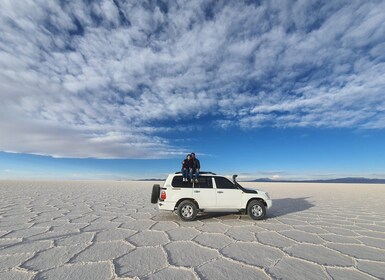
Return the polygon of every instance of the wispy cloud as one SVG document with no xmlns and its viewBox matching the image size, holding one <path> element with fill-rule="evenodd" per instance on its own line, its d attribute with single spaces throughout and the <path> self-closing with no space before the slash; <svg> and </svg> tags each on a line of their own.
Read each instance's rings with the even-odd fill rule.
<svg viewBox="0 0 385 280">
<path fill-rule="evenodd" d="M 175 148 L 162 133 L 181 127 L 187 122 L 190 129 L 201 126 L 201 119 L 222 129 L 235 126 L 249 129 L 266 126 L 279 127 L 342 127 L 385 128 L 385 52 L 385 1 L 342 1 L 326 3 L 315 3 L 311 1 L 262 1 L 258 5 L 239 2 L 201 1 L 170 2 L 164 1 L 105 1 L 30 1 L 21 5 L 13 1 L 3 1 L 0 13 L 0 130 L 0 150 L 51 155 L 62 157 L 140 158 L 159 157 L 182 153 L 183 148 Z"/>
<path fill-rule="evenodd" d="M 257 179 L 269 179 L 273 181 L 286 180 L 292 181 L 301 180 L 324 180 L 340 178 L 357 177 L 370 178 L 368 179 L 377 178 L 385 178 L 385 173 L 379 173 L 365 172 L 355 173 L 353 176 L 352 173 L 348 173 L 340 172 L 341 173 L 328 172 L 318 173 L 302 171 L 300 175 L 298 171 L 295 172 L 291 171 L 256 171 L 249 173 L 240 173 L 238 177 L 239 181 L 251 181 Z M 228 174 L 227 177 L 231 178 L 232 175 Z"/>
</svg>

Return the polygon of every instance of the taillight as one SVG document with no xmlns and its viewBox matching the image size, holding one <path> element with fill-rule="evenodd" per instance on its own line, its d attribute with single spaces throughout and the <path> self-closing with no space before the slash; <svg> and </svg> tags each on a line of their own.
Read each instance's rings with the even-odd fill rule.
<svg viewBox="0 0 385 280">
<path fill-rule="evenodd" d="M 162 191 L 160 197 L 161 200 L 165 200 L 166 198 L 166 192 L 164 191 Z"/>
</svg>

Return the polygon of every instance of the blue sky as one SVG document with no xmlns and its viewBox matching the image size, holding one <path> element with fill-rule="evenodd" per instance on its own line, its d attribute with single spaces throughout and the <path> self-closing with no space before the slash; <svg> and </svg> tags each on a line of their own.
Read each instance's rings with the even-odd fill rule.
<svg viewBox="0 0 385 280">
<path fill-rule="evenodd" d="M 179 169 L 180 162 L 188 152 L 195 151 L 205 169 L 228 175 L 238 173 L 245 179 L 265 177 L 287 179 L 328 178 L 354 176 L 385 178 L 385 34 L 385 1 L 231 1 L 152 1 L 107 1 L 29 1 L 21 5 L 13 1 L 2 1 L 0 12 L 0 178 L 120 179 L 163 178 L 169 173 Z"/>
</svg>

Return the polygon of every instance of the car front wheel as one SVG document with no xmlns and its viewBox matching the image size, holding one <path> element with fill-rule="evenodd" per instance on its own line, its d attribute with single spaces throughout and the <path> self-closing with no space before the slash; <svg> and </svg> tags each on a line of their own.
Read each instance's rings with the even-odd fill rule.
<svg viewBox="0 0 385 280">
<path fill-rule="evenodd" d="M 250 202 L 247 208 L 247 212 L 252 219 L 256 220 L 260 220 L 264 218 L 266 214 L 266 209 L 264 204 L 263 203 L 263 202 L 256 200 L 254 200 Z"/>
<path fill-rule="evenodd" d="M 196 218 L 197 214 L 197 207 L 194 202 L 193 202 L 189 200 L 183 200 L 179 205 L 177 209 L 177 213 L 180 219 L 184 221 L 192 221 Z"/>
</svg>

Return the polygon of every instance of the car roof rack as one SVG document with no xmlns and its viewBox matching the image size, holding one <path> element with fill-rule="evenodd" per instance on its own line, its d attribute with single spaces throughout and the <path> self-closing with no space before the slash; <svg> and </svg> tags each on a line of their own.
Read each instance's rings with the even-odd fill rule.
<svg viewBox="0 0 385 280">
<path fill-rule="evenodd" d="M 198 173 L 201 174 L 205 174 L 218 175 L 216 173 L 208 171 L 202 171 Z M 179 172 L 175 172 L 175 174 L 182 174 L 182 173 L 180 170 Z"/>
</svg>

